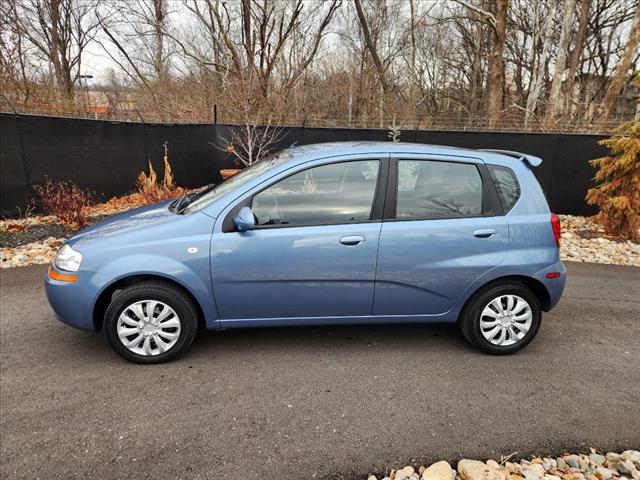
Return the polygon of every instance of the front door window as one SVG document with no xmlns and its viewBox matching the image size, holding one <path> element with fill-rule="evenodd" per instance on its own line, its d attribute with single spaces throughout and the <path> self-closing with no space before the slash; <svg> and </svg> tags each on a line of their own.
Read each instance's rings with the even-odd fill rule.
<svg viewBox="0 0 640 480">
<path fill-rule="evenodd" d="M 360 223 L 370 220 L 373 201 L 377 183 L 380 163 L 378 160 L 361 160 L 323 165 L 302 171 L 283 179 L 254 196 L 252 204 L 252 209 L 258 220 L 258 225 L 285 225 L 292 226 Z"/>
</svg>

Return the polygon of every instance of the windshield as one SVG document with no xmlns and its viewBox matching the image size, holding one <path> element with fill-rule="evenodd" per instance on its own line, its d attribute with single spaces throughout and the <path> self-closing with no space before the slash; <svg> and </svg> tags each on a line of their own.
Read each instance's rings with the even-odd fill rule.
<svg viewBox="0 0 640 480">
<path fill-rule="evenodd" d="M 273 155 L 272 155 L 257 163 L 243 170 L 217 186 L 211 189 L 205 189 L 194 196 L 190 203 L 183 209 L 182 213 L 189 213 L 201 210 L 223 196 L 247 183 L 273 168 L 285 162 L 291 158 L 291 154 L 285 150 Z"/>
</svg>

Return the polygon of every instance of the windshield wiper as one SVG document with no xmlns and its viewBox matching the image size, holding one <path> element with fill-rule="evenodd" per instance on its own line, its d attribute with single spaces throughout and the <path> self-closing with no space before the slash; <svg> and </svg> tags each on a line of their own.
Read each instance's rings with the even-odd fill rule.
<svg viewBox="0 0 640 480">
<path fill-rule="evenodd" d="M 186 208 L 190 204 L 196 199 L 200 197 L 204 194 L 214 189 L 215 184 L 211 184 L 196 192 L 189 193 L 182 196 L 172 202 L 170 206 L 170 210 L 178 214 L 182 213 Z"/>
<path fill-rule="evenodd" d="M 189 193 L 180 198 L 175 208 L 176 213 L 180 214 L 184 211 L 186 207 L 190 204 L 197 194 L 195 193 Z"/>
</svg>

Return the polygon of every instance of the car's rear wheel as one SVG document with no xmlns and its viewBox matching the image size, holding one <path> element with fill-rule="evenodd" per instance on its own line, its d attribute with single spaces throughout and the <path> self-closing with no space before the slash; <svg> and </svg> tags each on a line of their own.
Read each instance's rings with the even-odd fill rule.
<svg viewBox="0 0 640 480">
<path fill-rule="evenodd" d="M 541 309 L 539 301 L 535 294 L 524 285 L 517 283 L 502 283 L 492 285 L 475 294 L 469 301 L 460 316 L 459 324 L 462 332 L 469 342 L 484 352 L 495 354 L 507 354 L 515 352 L 526 346 L 535 336 L 539 329 L 541 321 Z"/>
<path fill-rule="evenodd" d="M 180 289 L 168 283 L 149 281 L 125 288 L 115 295 L 105 314 L 104 329 L 109 342 L 116 352 L 128 360 L 138 363 L 161 363 L 174 359 L 186 351 L 194 339 L 198 323 L 198 310 L 191 298 Z"/>
</svg>

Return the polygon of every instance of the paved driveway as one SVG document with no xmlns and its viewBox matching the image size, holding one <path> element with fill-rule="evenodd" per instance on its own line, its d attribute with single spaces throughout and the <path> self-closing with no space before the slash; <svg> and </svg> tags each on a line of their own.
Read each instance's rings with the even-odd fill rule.
<svg viewBox="0 0 640 480">
<path fill-rule="evenodd" d="M 553 312 L 546 315 L 538 338 L 521 353 L 510 357 L 490 357 L 471 350 L 453 326 L 399 326 L 298 328 L 211 332 L 201 335 L 189 353 L 178 362 L 156 366 L 138 366 L 124 362 L 111 351 L 102 335 L 85 333 L 55 322 L 45 299 L 41 281 L 46 267 L 30 267 L 2 271 L 0 352 L 1 366 L 1 478 L 12 478 L 155 478 L 275 479 L 350 478 L 400 465 L 467 456 L 485 458 L 514 452 L 552 454 L 575 448 L 621 449 L 640 446 L 640 268 L 568 264 L 569 278 L 565 297 Z"/>
</svg>

